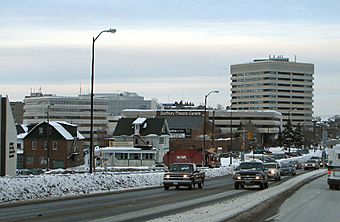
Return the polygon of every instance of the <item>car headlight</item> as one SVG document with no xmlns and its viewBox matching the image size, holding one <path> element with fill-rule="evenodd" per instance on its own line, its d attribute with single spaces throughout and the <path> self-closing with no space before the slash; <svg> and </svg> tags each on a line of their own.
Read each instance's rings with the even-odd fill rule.
<svg viewBox="0 0 340 222">
<path fill-rule="evenodd" d="M 170 178 L 170 175 L 165 175 L 165 178 Z"/>
<path fill-rule="evenodd" d="M 188 178 L 188 175 L 184 174 L 186 175 L 183 175 L 183 178 Z"/>
<path fill-rule="evenodd" d="M 258 179 L 262 179 L 262 175 L 257 175 L 256 174 L 255 179 L 260 180 Z"/>
<path fill-rule="evenodd" d="M 312 164 L 312 166 L 315 166 L 315 164 Z"/>
<path fill-rule="evenodd" d="M 276 172 L 275 168 L 274 170 L 273 168 L 270 172 L 273 174 L 277 173 Z"/>
</svg>

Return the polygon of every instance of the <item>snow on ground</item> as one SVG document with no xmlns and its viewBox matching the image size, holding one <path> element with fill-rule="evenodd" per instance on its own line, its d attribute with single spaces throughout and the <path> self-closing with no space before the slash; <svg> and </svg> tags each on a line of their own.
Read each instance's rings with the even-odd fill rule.
<svg viewBox="0 0 340 222">
<path fill-rule="evenodd" d="M 10 202 L 29 200 L 63 197 L 106 192 L 118 191 L 130 189 L 137 189 L 149 187 L 157 187 L 162 185 L 163 177 L 164 172 L 154 172 L 143 169 L 136 171 L 138 169 L 129 169 L 129 171 L 136 170 L 133 172 L 98 172 L 90 174 L 88 173 L 62 174 L 50 174 L 9 177 L 11 176 L 0 177 L 0 204 L 4 204 Z M 226 158 L 223 160 L 223 167 L 210 169 L 211 168 L 201 168 L 205 172 L 207 178 L 222 176 L 232 174 L 235 167 L 240 163 L 239 159 L 232 159 L 233 163 L 230 167 L 229 164 L 230 158 Z M 321 151 L 317 151 L 315 154 L 313 153 L 300 157 L 291 158 L 304 162 L 314 155 L 321 155 Z M 287 159 L 281 160 L 286 162 Z"/>
<path fill-rule="evenodd" d="M 8 177 L 0 177 L 0 203 L 28 200 L 50 198 L 81 195 L 85 194 L 124 190 L 151 187 L 157 187 L 162 185 L 163 177 L 164 172 L 133 172 L 129 173 L 105 172 L 97 172 L 92 174 L 86 173 L 64 174 L 51 174 L 24 176 Z M 201 169 L 206 173 L 206 177 L 209 178 L 227 175 L 233 172 L 231 167 L 220 167 L 222 168 L 206 169 Z"/>
<path fill-rule="evenodd" d="M 326 170 L 322 169 L 303 174 L 295 177 L 277 186 L 271 187 L 267 189 L 240 197 L 214 204 L 208 206 L 195 209 L 178 214 L 160 218 L 150 221 L 155 222 L 184 221 L 188 222 L 192 221 L 196 222 L 205 221 L 224 221 L 231 218 L 236 215 L 240 213 L 244 212 L 282 193 L 298 184 L 302 181 L 307 179 L 313 176 L 325 174 Z"/>
</svg>

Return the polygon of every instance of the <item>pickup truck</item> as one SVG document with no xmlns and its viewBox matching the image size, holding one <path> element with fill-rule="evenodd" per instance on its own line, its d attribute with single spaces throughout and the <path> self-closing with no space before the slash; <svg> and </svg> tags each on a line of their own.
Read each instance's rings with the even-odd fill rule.
<svg viewBox="0 0 340 222">
<path fill-rule="evenodd" d="M 255 185 L 259 185 L 260 189 L 268 188 L 268 173 L 262 162 L 242 162 L 233 176 L 235 189 L 244 188 L 245 185 L 250 186 Z"/>
<path fill-rule="evenodd" d="M 202 189 L 204 184 L 205 177 L 205 173 L 198 170 L 195 164 L 193 163 L 173 163 L 169 168 L 169 172 L 165 173 L 164 176 L 163 185 L 165 190 L 168 190 L 170 186 L 175 186 L 177 190 L 181 186 L 185 186 L 191 189 L 196 186 L 197 183 L 199 189 Z"/>
</svg>

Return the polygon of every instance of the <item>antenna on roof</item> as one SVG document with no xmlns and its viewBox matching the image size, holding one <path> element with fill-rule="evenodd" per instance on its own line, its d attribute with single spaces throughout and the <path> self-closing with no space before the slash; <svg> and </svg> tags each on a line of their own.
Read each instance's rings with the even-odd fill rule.
<svg viewBox="0 0 340 222">
<path fill-rule="evenodd" d="M 82 90 L 81 86 L 82 88 L 81 83 L 80 81 L 80 90 L 79 95 L 80 95 L 83 93 L 81 92 Z"/>
</svg>

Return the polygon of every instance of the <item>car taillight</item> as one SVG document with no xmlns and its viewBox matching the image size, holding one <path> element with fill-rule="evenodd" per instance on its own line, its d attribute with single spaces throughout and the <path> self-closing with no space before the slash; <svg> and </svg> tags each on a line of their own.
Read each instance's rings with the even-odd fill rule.
<svg viewBox="0 0 340 222">
<path fill-rule="evenodd" d="M 329 171 L 327 173 L 329 177 L 331 175 L 331 171 Z"/>
</svg>

